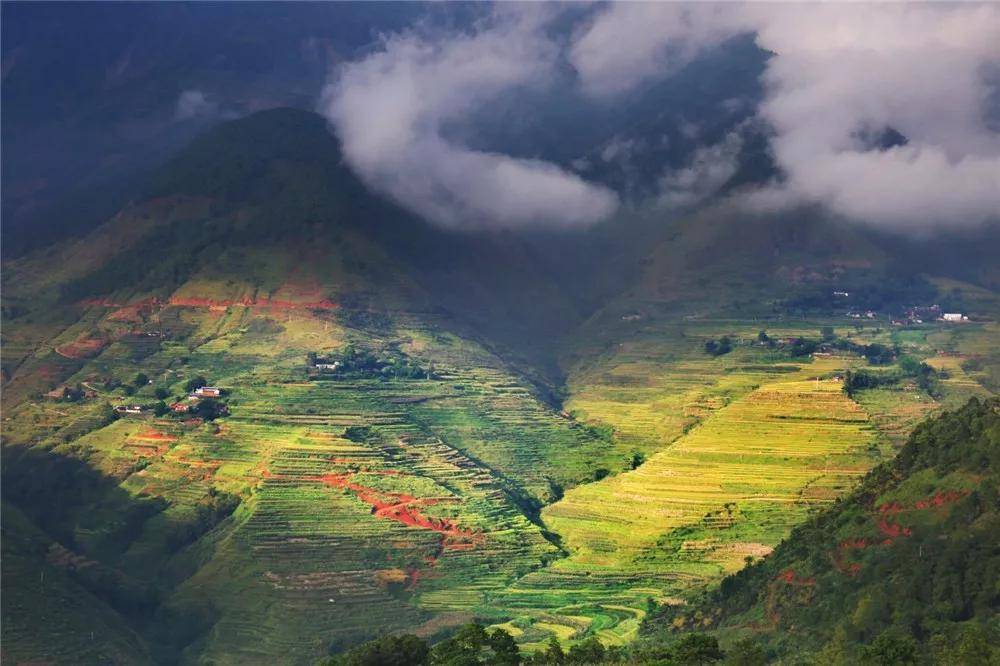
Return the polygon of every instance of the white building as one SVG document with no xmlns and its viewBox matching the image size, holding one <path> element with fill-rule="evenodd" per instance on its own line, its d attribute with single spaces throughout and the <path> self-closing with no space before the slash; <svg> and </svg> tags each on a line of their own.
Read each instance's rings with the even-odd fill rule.
<svg viewBox="0 0 1000 666">
<path fill-rule="evenodd" d="M 961 313 L 944 313 L 941 318 L 946 321 L 956 322 L 967 321 L 969 318 Z"/>
</svg>

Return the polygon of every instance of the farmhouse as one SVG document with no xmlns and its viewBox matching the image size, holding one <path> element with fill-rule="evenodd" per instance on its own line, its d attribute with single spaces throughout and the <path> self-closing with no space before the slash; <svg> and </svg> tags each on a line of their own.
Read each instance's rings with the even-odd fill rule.
<svg viewBox="0 0 1000 666">
<path fill-rule="evenodd" d="M 131 414 L 133 415 L 142 414 L 144 410 L 141 406 L 137 405 L 120 405 L 115 407 L 115 412 L 122 414 Z"/>
<path fill-rule="evenodd" d="M 320 370 L 327 370 L 334 371 L 338 370 L 341 366 L 341 361 L 336 361 L 331 363 L 327 362 L 320 362 L 316 363 L 315 367 Z"/>
<path fill-rule="evenodd" d="M 944 313 L 941 318 L 945 321 L 953 322 L 957 322 L 968 321 L 968 317 L 960 313 Z"/>
<path fill-rule="evenodd" d="M 185 413 L 189 411 L 189 405 L 184 402 L 175 402 L 170 407 L 173 412 L 180 413 Z"/>
<path fill-rule="evenodd" d="M 199 397 L 220 397 L 222 394 L 222 389 L 217 387 L 203 386 L 195 390 L 192 395 Z"/>
</svg>

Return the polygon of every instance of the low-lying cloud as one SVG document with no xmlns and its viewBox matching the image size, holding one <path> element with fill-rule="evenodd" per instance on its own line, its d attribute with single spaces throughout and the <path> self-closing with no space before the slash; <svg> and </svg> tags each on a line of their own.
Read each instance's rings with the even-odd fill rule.
<svg viewBox="0 0 1000 666">
<path fill-rule="evenodd" d="M 442 125 L 457 120 L 506 91 L 520 87 L 545 85 L 552 77 L 558 51 L 543 30 L 548 14 L 542 7 L 500 11 L 469 34 L 437 36 L 422 35 L 415 31 L 386 38 L 378 51 L 343 68 L 322 95 L 321 110 L 332 123 L 342 143 L 345 158 L 365 182 L 430 220 L 452 228 L 515 227 L 536 224 L 556 226 L 587 225 L 609 216 L 617 206 L 617 196 L 606 188 L 592 184 L 551 163 L 471 149 L 442 136 Z"/>
<path fill-rule="evenodd" d="M 744 142 L 741 133 L 737 130 L 730 132 L 718 143 L 700 148 L 695 151 L 688 165 L 683 168 L 669 171 L 660 178 L 658 204 L 673 209 L 691 208 L 705 202 L 718 193 L 735 175 L 739 167 L 739 157 Z"/>
<path fill-rule="evenodd" d="M 175 120 L 182 121 L 198 118 L 215 117 L 219 112 L 219 105 L 215 102 L 211 101 L 204 92 L 196 89 L 184 90 L 179 96 L 175 108 Z"/>
<path fill-rule="evenodd" d="M 567 13 L 563 5 L 497 5 L 489 18 L 466 32 L 435 33 L 421 28 L 387 37 L 373 53 L 340 69 L 325 91 L 320 106 L 342 141 L 345 159 L 366 183 L 428 219 L 454 228 L 587 225 L 611 215 L 619 204 L 616 194 L 552 163 L 473 149 L 445 136 L 441 128 L 468 118 L 499 96 L 525 88 L 550 86 L 558 72 L 573 71 L 579 91 L 594 104 L 614 104 L 629 92 L 666 77 L 734 36 L 753 33 L 759 47 L 771 53 L 764 76 L 765 95 L 755 114 L 771 133 L 769 150 L 782 175 L 781 182 L 746 192 L 740 202 L 758 210 L 817 203 L 840 215 L 899 230 L 968 225 L 1000 217 L 1000 114 L 994 107 L 1000 97 L 1000 5 L 893 4 L 799 5 L 745 4 L 609 3 Z M 686 167 L 663 175 L 658 204 L 690 208 L 712 198 L 734 172 L 741 138 L 737 133 L 695 151 Z M 616 160 L 637 136 L 606 145 L 601 160 Z M 871 140 L 882 135 L 902 138 L 891 143 Z M 553 17 L 563 12 L 559 30 L 553 29 Z"/>
</svg>

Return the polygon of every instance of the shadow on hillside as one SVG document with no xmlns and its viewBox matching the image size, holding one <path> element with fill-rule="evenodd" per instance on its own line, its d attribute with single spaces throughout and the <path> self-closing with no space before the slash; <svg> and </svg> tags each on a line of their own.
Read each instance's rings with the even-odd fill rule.
<svg viewBox="0 0 1000 666">
<path fill-rule="evenodd" d="M 227 503 L 225 510 L 207 520 L 197 511 L 198 518 L 191 524 L 166 519 L 164 512 L 170 504 L 162 498 L 137 498 L 121 487 L 118 479 L 105 475 L 82 459 L 38 448 L 8 446 L 2 450 L 2 497 L 4 502 L 16 507 L 40 530 L 53 540 L 46 553 L 39 553 L 40 565 L 58 568 L 120 615 L 123 622 L 145 637 L 158 663 L 175 663 L 182 649 L 201 638 L 214 624 L 215 614 L 210 606 L 178 608 L 168 602 L 172 590 L 157 565 L 140 572 L 127 565 L 129 548 L 143 537 L 152 520 L 156 520 L 156 531 L 165 533 L 163 543 L 167 550 L 158 554 L 164 564 L 232 513 L 238 501 Z"/>
</svg>

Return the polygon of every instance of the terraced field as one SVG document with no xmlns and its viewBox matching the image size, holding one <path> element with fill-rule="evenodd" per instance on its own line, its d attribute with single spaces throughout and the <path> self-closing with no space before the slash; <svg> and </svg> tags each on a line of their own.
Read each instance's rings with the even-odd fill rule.
<svg viewBox="0 0 1000 666">
<path fill-rule="evenodd" d="M 678 596 L 691 586 L 707 584 L 742 566 L 745 558 L 765 555 L 814 505 L 832 500 L 872 465 L 868 447 L 873 437 L 866 412 L 843 395 L 838 379 L 813 379 L 842 367 L 841 363 L 825 361 L 776 379 L 758 378 L 761 385 L 708 415 L 704 421 L 633 471 L 569 491 L 563 499 L 543 510 L 543 521 L 560 536 L 571 556 L 518 581 L 503 597 L 503 604 L 524 609 L 527 616 L 578 614 L 580 607 L 628 609 L 631 614 L 592 630 L 609 643 L 631 639 L 648 597 L 662 603 Z"/>
<path fill-rule="evenodd" d="M 302 661 L 388 630 L 426 626 L 433 634 L 480 611 L 488 596 L 559 555 L 532 517 L 554 489 L 592 479 L 596 468 L 625 456 L 600 436 L 540 403 L 528 385 L 478 346 L 430 327 L 395 327 L 378 337 L 315 312 L 262 313 L 254 306 L 199 307 L 163 303 L 134 324 L 164 332 L 164 336 L 136 336 L 150 349 L 136 356 L 123 338 L 67 369 L 62 383 L 91 385 L 103 392 L 79 402 L 23 402 L 14 409 L 5 431 L 5 446 L 25 445 L 47 431 L 51 455 L 81 459 L 127 494 L 120 501 L 144 506 L 128 536 L 115 527 L 119 503 L 89 517 L 67 518 L 80 556 L 95 557 L 165 593 L 164 608 L 177 617 L 210 618 L 211 633 L 197 639 L 199 652 L 221 663 L 264 662 L 278 654 Z M 308 379 L 306 352 L 340 347 L 347 338 L 377 346 L 394 343 L 436 366 L 434 380 Z M 198 373 L 226 387 L 231 416 L 215 423 L 145 416 L 108 419 L 108 402 L 148 402 L 155 384 L 171 390 Z M 153 381 L 127 397 L 120 388 L 104 390 L 98 378 L 116 377 L 126 383 L 140 369 Z M 99 330 L 117 310 L 100 303 L 83 310 Z"/>
<path fill-rule="evenodd" d="M 890 454 L 913 425 L 940 404 L 912 385 L 856 392 L 853 401 L 842 390 L 844 370 L 864 365 L 864 360 L 845 353 L 796 359 L 755 342 L 756 334 L 743 321 L 697 323 L 650 330 L 615 348 L 595 362 L 581 364 L 570 377 L 571 394 L 567 404 L 576 416 L 614 425 L 615 437 L 650 455 L 639 468 L 576 488 L 541 512 L 546 526 L 558 534 L 569 556 L 519 580 L 494 602 L 516 616 L 502 626 L 511 628 L 528 649 L 541 646 L 552 635 L 575 640 L 594 633 L 608 644 L 631 640 L 650 601 L 674 604 L 690 589 L 708 585 L 768 552 L 813 508 L 829 502 L 851 487 L 875 462 Z M 732 353 L 711 359 L 701 349 L 703 340 L 728 333 L 738 343 Z M 768 330 L 773 338 L 815 335 L 821 323 L 805 322 Z M 890 341 L 888 330 L 841 331 L 864 343 Z M 923 354 L 933 353 L 922 336 L 913 348 Z"/>
<path fill-rule="evenodd" d="M 279 656 L 302 663 L 386 631 L 410 630 L 432 638 L 475 616 L 504 626 L 529 651 L 555 636 L 567 643 L 591 634 L 610 644 L 633 640 L 650 603 L 670 603 L 767 553 L 811 508 L 830 501 L 894 446 L 917 420 L 940 404 L 908 383 L 845 396 L 840 376 L 865 361 L 846 352 L 794 358 L 785 347 L 759 343 L 760 322 L 731 319 L 624 323 L 567 353 L 568 395 L 562 409 L 541 400 L 538 388 L 486 347 L 455 333 L 454 322 L 430 312 L 352 310 L 339 305 L 306 277 L 265 287 L 200 276 L 175 294 L 133 293 L 78 304 L 75 318 L 44 320 L 49 335 L 14 327 L 15 353 L 4 425 L 5 479 L 27 512 L 9 561 L 27 576 L 47 576 L 53 599 L 99 590 L 87 570 L 117 582 L 92 602 L 101 610 L 83 625 L 72 611 L 39 607 L 33 597 L 14 592 L 20 614 L 52 617 L 55 634 L 102 633 L 95 646 L 67 640 L 63 647 L 142 661 L 173 641 L 188 645 L 188 653 L 165 658 L 263 664 Z M 858 330 L 840 325 L 836 333 L 864 344 L 901 342 L 945 371 L 944 398 L 981 390 L 981 328 L 908 330 L 902 337 L 878 326 Z M 309 372 L 307 353 L 333 353 L 348 344 L 401 355 L 433 370 L 433 379 L 329 378 Z M 212 422 L 181 416 L 114 416 L 111 405 L 155 403 L 156 388 L 171 402 L 185 398 L 184 382 L 198 374 L 227 389 L 228 416 Z M 17 623 L 17 658 L 52 657 L 36 624 Z M 88 480 L 72 507 L 45 512 L 47 497 L 67 490 L 34 481 L 74 484 L 80 476 Z M 780 322 L 768 329 L 774 339 L 816 336 L 824 321 Z M 705 353 L 704 342 L 724 335 L 734 340 L 732 352 L 716 358 Z M 131 602 L 151 618 L 142 628 L 120 620 Z M 62 399 L 62 387 L 87 389 L 80 401 Z M 25 553 L 54 548 L 44 564 L 32 563 Z M 80 467 L 58 475 L 66 460 Z"/>
</svg>

